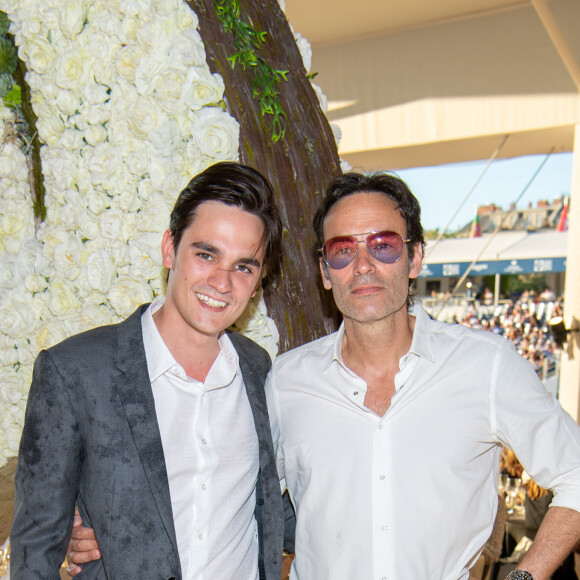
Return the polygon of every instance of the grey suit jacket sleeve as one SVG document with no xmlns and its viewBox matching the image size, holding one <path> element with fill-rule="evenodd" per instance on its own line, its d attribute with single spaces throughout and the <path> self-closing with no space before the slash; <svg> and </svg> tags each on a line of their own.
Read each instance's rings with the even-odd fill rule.
<svg viewBox="0 0 580 580">
<path fill-rule="evenodd" d="M 15 482 L 15 511 L 11 537 L 11 579 L 60 579 L 59 568 L 65 557 L 71 530 L 82 462 L 80 458 L 82 446 L 78 422 L 74 414 L 76 406 L 66 389 L 62 379 L 48 352 L 44 351 L 37 358 L 29 396 Z"/>
</svg>

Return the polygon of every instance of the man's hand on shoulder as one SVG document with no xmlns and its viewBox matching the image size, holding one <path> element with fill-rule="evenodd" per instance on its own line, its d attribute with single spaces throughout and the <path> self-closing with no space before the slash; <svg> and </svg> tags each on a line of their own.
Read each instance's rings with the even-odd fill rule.
<svg viewBox="0 0 580 580">
<path fill-rule="evenodd" d="M 100 558 L 101 556 L 94 532 L 92 528 L 83 527 L 81 518 L 77 508 L 75 506 L 75 513 L 71 537 L 68 548 L 67 556 L 69 564 L 66 569 L 67 574 L 73 578 L 83 570 L 80 565 Z"/>
</svg>

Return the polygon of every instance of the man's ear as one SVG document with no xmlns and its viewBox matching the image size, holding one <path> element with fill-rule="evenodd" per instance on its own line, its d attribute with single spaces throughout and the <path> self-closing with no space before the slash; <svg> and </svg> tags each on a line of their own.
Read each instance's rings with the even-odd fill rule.
<svg viewBox="0 0 580 580">
<path fill-rule="evenodd" d="M 170 229 L 168 229 L 164 232 L 161 244 L 162 262 L 163 266 L 169 270 L 173 267 L 175 256 L 174 248 L 173 239 Z"/>
<path fill-rule="evenodd" d="M 409 278 L 416 279 L 419 275 L 421 270 L 423 255 L 423 248 L 421 242 L 414 243 L 414 251 L 409 274 Z"/>
<path fill-rule="evenodd" d="M 329 273 L 327 264 L 325 263 L 323 258 L 319 258 L 319 264 L 324 288 L 329 291 L 332 287 L 332 285 L 330 281 Z"/>
</svg>

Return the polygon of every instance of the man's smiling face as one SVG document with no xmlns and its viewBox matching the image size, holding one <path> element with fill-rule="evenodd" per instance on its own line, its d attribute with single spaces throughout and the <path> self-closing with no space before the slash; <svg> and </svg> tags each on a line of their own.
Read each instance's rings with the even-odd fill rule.
<svg viewBox="0 0 580 580">
<path fill-rule="evenodd" d="M 193 330 L 201 335 L 216 337 L 239 318 L 260 282 L 264 257 L 263 226 L 260 218 L 238 207 L 208 200 L 197 207 L 194 219 L 184 232 L 176 251 L 170 231 L 165 232 L 162 243 L 163 265 L 170 270 L 164 309 L 173 311 L 172 319 L 180 326 L 186 324 L 184 338 Z"/>
</svg>

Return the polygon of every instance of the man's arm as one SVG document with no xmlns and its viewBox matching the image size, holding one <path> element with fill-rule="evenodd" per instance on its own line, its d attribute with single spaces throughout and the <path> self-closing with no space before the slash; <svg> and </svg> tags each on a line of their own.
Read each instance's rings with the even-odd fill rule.
<svg viewBox="0 0 580 580">
<path fill-rule="evenodd" d="M 533 576 L 534 580 L 548 580 L 551 575 L 571 551 L 580 539 L 580 512 L 571 509 L 560 507 L 550 507 L 547 512 L 538 531 L 534 541 L 530 549 L 518 565 L 518 569 L 527 571 Z"/>
<path fill-rule="evenodd" d="M 80 429 L 75 413 L 75 404 L 71 400 L 63 379 L 48 353 L 41 352 L 36 362 L 29 396 L 15 479 L 15 506 L 14 519 L 10 537 L 11 545 L 11 577 L 19 580 L 60 579 L 59 569 L 65 557 L 74 511 L 74 505 L 78 491 L 82 460 L 82 449 Z"/>
</svg>

